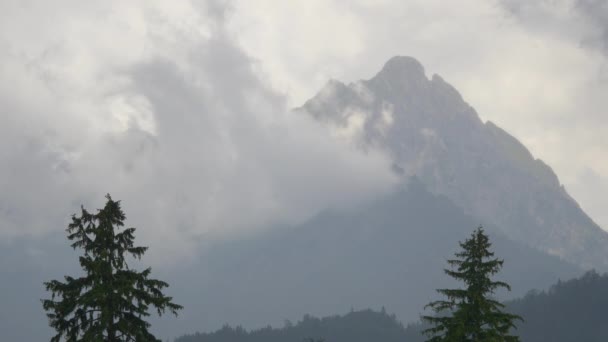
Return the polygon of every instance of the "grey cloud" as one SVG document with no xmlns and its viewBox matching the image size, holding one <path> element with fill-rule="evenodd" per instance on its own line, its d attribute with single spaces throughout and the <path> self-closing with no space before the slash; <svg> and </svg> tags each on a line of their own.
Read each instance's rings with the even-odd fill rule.
<svg viewBox="0 0 608 342">
<path fill-rule="evenodd" d="M 535 6 L 531 2 L 522 0 L 500 0 L 499 3 L 502 7 L 510 13 L 514 15 L 521 15 L 525 12 L 527 7 L 531 6 Z"/>
<path fill-rule="evenodd" d="M 596 50 L 608 55 L 608 3 L 603 0 L 540 0 L 536 1 L 514 0 L 500 0 L 499 4 L 506 12 L 521 21 L 530 29 L 543 31 L 561 36 L 564 39 L 576 39 L 583 47 Z"/>
<path fill-rule="evenodd" d="M 608 3 L 603 0 L 578 0 L 575 5 L 576 9 L 587 18 L 589 23 L 593 25 L 595 29 L 592 34 L 584 39 L 584 44 L 591 47 L 599 49 L 605 54 L 608 55 Z"/>
<path fill-rule="evenodd" d="M 158 262 L 162 255 L 187 256 L 201 239 L 262 229 L 278 222 L 291 223 L 299 222 L 325 208 L 348 206 L 387 190 L 394 180 L 386 156 L 374 151 L 361 152 L 333 138 L 329 130 L 307 118 L 289 111 L 284 97 L 267 86 L 255 69 L 255 64 L 222 29 L 221 9 L 216 9 L 215 24 L 205 35 L 191 34 L 191 28 L 170 27 L 163 35 L 144 36 L 151 46 L 147 54 L 116 65 L 107 65 L 103 58 L 88 60 L 91 80 L 81 80 L 77 70 L 53 70 L 58 76 L 48 85 L 41 75 L 48 66 L 43 59 L 39 68 L 30 69 L 17 59 L 2 59 L 0 65 L 15 65 L 14 80 L 26 84 L 19 88 L 0 81 L 0 109 L 4 114 L 0 118 L 3 143 L 0 149 L 0 156 L 7 167 L 0 170 L 3 192 L 0 196 L 0 234 L 5 237 L 61 233 L 70 214 L 82 203 L 88 208 L 99 208 L 106 192 L 123 201 L 130 225 L 135 225 L 144 244 L 154 244 L 151 252 Z M 76 36 L 77 45 L 66 47 L 76 58 L 93 43 L 84 36 Z M 154 28 L 161 25 L 153 16 L 145 16 L 146 25 Z M 104 51 L 105 53 L 121 55 L 121 51 Z"/>
</svg>

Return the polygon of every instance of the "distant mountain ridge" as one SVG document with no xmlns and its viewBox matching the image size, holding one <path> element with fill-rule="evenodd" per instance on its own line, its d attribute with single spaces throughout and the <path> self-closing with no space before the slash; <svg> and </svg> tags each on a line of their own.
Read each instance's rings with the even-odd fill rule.
<svg viewBox="0 0 608 342">
<path fill-rule="evenodd" d="M 608 274 L 600 275 L 594 272 L 589 272 L 579 278 L 557 283 L 546 291 L 532 291 L 522 298 L 507 303 L 507 311 L 521 315 L 525 321 L 517 324 L 517 329 L 512 332 L 526 342 L 572 342 L 576 341 L 601 342 L 608 340 L 608 330 L 605 324 L 605 314 L 608 301 Z M 421 342 L 426 340 L 421 333 L 423 326 L 419 324 L 412 324 L 406 327 L 393 315 L 388 314 L 383 310 L 379 311 L 367 310 L 353 311 L 344 315 L 317 318 L 307 315 L 295 324 L 287 324 L 281 328 L 265 328 L 249 331 L 239 327 L 233 328 L 226 326 L 214 332 L 185 335 L 177 339 L 176 342 L 281 342 L 286 341 L 301 342 L 308 338 L 323 339 L 328 342 L 355 342 L 359 341 L 396 342 Z"/>
<path fill-rule="evenodd" d="M 394 168 L 405 179 L 415 174 L 433 193 L 445 195 L 469 214 L 488 224 L 495 224 L 507 237 L 587 268 L 608 269 L 608 234 L 589 218 L 561 185 L 553 170 L 541 160 L 537 159 L 515 138 L 491 122 L 483 123 L 473 108 L 465 102 L 457 90 L 437 75 L 427 78 L 423 66 L 412 57 L 394 57 L 388 61 L 375 77 L 347 85 L 332 79 L 318 94 L 295 111 L 304 112 L 332 126 L 338 134 L 346 136 L 362 146 L 372 146 L 386 150 L 393 158 Z"/>
<path fill-rule="evenodd" d="M 256 330 L 248 331 L 240 327 L 233 328 L 229 326 L 225 326 L 221 329 L 211 333 L 197 333 L 180 337 L 174 342 L 285 342 L 289 341 L 298 342 L 310 341 L 345 342 L 367 342 L 371 341 L 386 342 L 408 342 L 405 329 L 395 316 L 388 315 L 385 311 L 378 312 L 369 310 L 354 311 L 342 316 L 334 316 L 319 318 L 306 315 L 299 321 L 295 323 L 287 322 L 283 328 L 273 328 L 269 326 Z"/>
<path fill-rule="evenodd" d="M 198 326 L 198 331 L 219 328 L 223 323 L 240 324 L 247 328 L 281 324 L 284 319 L 296 319 L 304 313 L 321 316 L 353 309 L 385 307 L 406 323 L 417 320 L 424 307 L 435 295 L 435 289 L 456 285 L 443 272 L 447 261 L 458 249 L 458 242 L 468 238 L 478 224 L 476 219 L 467 215 L 445 196 L 431 194 L 415 177 L 408 185 L 383 198 L 355 209 L 346 211 L 327 211 L 301 225 L 270 230 L 261 235 L 219 245 L 202 255 L 200 265 L 193 267 L 197 272 L 171 276 L 175 300 L 188 303 L 178 322 L 184 326 Z M 496 256 L 506 259 L 504 269 L 497 277 L 509 283 L 514 290 L 509 293 L 500 292 L 498 297 L 505 299 L 523 295 L 532 288 L 546 288 L 558 280 L 570 278 L 580 274 L 580 269 L 559 259 L 507 238 L 493 226 L 487 226 Z M 204 308 L 217 308 L 210 312 Z M 159 322 L 160 330 L 165 322 Z"/>
</svg>

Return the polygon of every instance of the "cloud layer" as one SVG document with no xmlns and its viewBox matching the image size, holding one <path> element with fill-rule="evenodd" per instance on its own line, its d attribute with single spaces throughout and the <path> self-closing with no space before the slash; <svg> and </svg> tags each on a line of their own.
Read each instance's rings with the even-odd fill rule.
<svg viewBox="0 0 608 342">
<path fill-rule="evenodd" d="M 39 236 L 62 231 L 69 217 L 82 202 L 89 209 L 101 207 L 106 192 L 123 201 L 129 224 L 137 226 L 143 243 L 155 245 L 151 251 L 159 255 L 187 256 L 200 240 L 259 229 L 280 222 L 298 222 L 328 207 L 346 207 L 387 190 L 394 181 L 387 158 L 375 151 L 362 152 L 333 137 L 332 132 L 304 116 L 298 116 L 289 111 L 285 97 L 269 87 L 251 59 L 237 46 L 224 28 L 225 4 L 212 2 L 202 7 L 185 3 L 174 5 L 159 1 L 134 4 L 115 1 L 85 8 L 67 1 L 60 10 L 39 4 L 31 8 L 16 2 L 5 4 L 2 12 L 6 18 L 27 18 L 42 25 L 43 31 L 29 32 L 26 23 L 2 19 L 4 52 L 0 57 L 0 68 L 4 76 L 0 84 L 0 132 L 3 139 L 0 156 L 4 166 L 0 171 L 0 234 L 4 239 L 24 235 Z"/>
</svg>

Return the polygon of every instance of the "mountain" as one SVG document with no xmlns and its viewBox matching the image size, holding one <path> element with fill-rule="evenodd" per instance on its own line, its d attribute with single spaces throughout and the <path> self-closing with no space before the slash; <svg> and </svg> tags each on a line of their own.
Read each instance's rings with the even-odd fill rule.
<svg viewBox="0 0 608 342">
<path fill-rule="evenodd" d="M 338 135 L 345 136 L 363 147 L 370 146 L 383 149 L 391 155 L 394 161 L 394 169 L 405 179 L 415 174 L 433 193 L 445 195 L 469 214 L 488 224 L 493 224 L 508 237 L 586 268 L 608 269 L 608 234 L 590 219 L 566 191 L 551 168 L 531 154 L 518 140 L 491 122 L 482 122 L 474 109 L 465 102 L 457 90 L 437 75 L 427 78 L 422 64 L 410 57 L 393 57 L 374 78 L 346 85 L 333 79 L 313 98 L 296 111 L 308 114 L 334 127 Z"/>
<path fill-rule="evenodd" d="M 201 257 L 202 265 L 192 268 L 202 270 L 185 278 L 171 277 L 176 302 L 188 304 L 179 319 L 184 328 L 195 326 L 200 331 L 216 328 L 224 323 L 241 324 L 248 328 L 282 323 L 284 319 L 295 319 L 306 313 L 318 316 L 347 311 L 352 308 L 379 308 L 384 306 L 404 321 L 416 321 L 426 304 L 435 297 L 435 288 L 455 285 L 443 272 L 447 261 L 459 248 L 458 241 L 464 241 L 479 224 L 476 219 L 463 213 L 461 209 L 444 196 L 431 194 L 422 184 L 414 179 L 408 186 L 397 190 L 391 195 L 349 211 L 327 211 L 301 225 L 271 230 L 258 236 L 217 246 Z M 531 288 L 545 288 L 559 279 L 569 278 L 581 273 L 580 269 L 561 260 L 509 239 L 493 226 L 487 226 L 486 231 L 490 234 L 497 256 L 505 259 L 505 267 L 499 278 L 512 285 L 513 293 L 499 293 L 500 298 L 512 298 L 523 295 Z"/>
<path fill-rule="evenodd" d="M 608 329 L 605 324 L 605 314 L 608 303 L 608 274 L 600 275 L 594 272 L 589 272 L 579 278 L 555 284 L 548 291 L 532 291 L 524 297 L 507 303 L 507 311 L 521 315 L 526 321 L 517 325 L 518 329 L 514 331 L 524 342 L 573 342 L 578 341 L 599 342 L 608 340 Z M 307 315 L 294 325 L 288 323 L 282 328 L 265 328 L 249 331 L 239 327 L 233 328 L 226 326 L 212 333 L 198 333 L 177 338 L 176 342 L 269 342 L 290 341 L 299 342 L 311 338 L 334 342 L 347 342 L 366 341 L 389 342 L 395 341 L 410 342 L 421 342 L 425 340 L 421 333 L 423 327 L 419 324 L 414 324 L 404 327 L 394 315 L 388 315 L 383 308 L 380 312 L 370 310 L 354 311 L 341 316 L 332 316 L 317 318 Z"/>
</svg>

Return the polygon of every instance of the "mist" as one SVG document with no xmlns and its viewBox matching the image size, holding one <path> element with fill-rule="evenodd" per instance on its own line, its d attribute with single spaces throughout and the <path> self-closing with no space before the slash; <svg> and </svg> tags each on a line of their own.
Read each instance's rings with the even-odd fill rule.
<svg viewBox="0 0 608 342">
<path fill-rule="evenodd" d="M 423 330 L 433 323 L 432 303 L 444 294 L 436 289 L 467 287 L 467 280 L 445 270 L 472 238 L 497 259 L 490 277 L 509 286 L 482 294 L 505 305 L 501 309 L 524 317 L 510 332 L 525 341 L 562 340 L 605 341 L 608 337 L 600 319 L 608 299 L 604 286 L 608 279 L 608 213 L 605 208 L 608 185 L 608 97 L 608 4 L 597 0 L 465 0 L 456 5 L 437 0 L 179 1 L 3 1 L 0 5 L 0 304 L 0 336 L 9 342 L 48 340 L 59 330 L 51 301 L 84 293 L 90 284 L 105 284 L 101 303 L 113 303 L 114 294 L 132 304 L 140 302 L 127 290 L 145 271 L 150 266 L 150 277 L 166 282 L 165 297 L 184 307 L 175 315 L 142 315 L 155 337 L 176 342 L 344 341 L 425 341 Z M 57 295 L 46 282 L 55 279 L 71 283 L 71 276 L 87 286 Z M 149 247 L 141 259 L 114 260 L 132 245 Z M 81 233 L 71 236 L 66 229 L 84 223 Z M 131 277 L 120 286 L 113 282 L 127 272 Z M 114 317 L 102 340 L 115 333 Z M 119 234 L 134 226 L 133 237 Z M 453 297 L 451 311 L 461 309 Z"/>
</svg>

